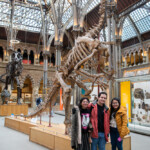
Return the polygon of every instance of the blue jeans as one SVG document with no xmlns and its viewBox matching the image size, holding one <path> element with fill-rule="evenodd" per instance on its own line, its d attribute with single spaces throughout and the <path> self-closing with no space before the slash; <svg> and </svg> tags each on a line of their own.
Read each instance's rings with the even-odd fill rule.
<svg viewBox="0 0 150 150">
<path fill-rule="evenodd" d="M 117 140 L 119 136 L 119 133 L 117 129 L 118 128 L 114 128 L 110 127 L 110 134 L 111 140 L 112 150 L 116 150 L 116 148 L 117 146 L 118 150 L 123 150 L 123 149 L 122 145 L 123 141 L 120 142 Z"/>
<path fill-rule="evenodd" d="M 92 138 L 91 150 L 97 150 L 97 146 L 98 146 L 99 150 L 105 150 L 105 146 L 106 142 L 104 133 L 100 132 L 98 134 L 98 138 Z"/>
</svg>

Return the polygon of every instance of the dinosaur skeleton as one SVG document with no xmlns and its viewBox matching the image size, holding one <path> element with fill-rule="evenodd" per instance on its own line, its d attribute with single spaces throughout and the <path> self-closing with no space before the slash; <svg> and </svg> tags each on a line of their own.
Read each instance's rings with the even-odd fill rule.
<svg viewBox="0 0 150 150">
<path fill-rule="evenodd" d="M 21 104 L 20 100 L 21 96 L 21 92 L 20 85 L 19 77 L 21 74 L 23 69 L 22 62 L 22 56 L 20 52 L 13 51 L 12 56 L 11 54 L 11 59 L 12 61 L 7 64 L 6 69 L 6 73 L 0 76 L 0 81 L 6 84 L 5 85 L 4 91 L 5 91 L 8 89 L 8 85 L 11 84 L 11 89 L 14 89 L 14 81 L 16 78 L 17 86 L 17 103 L 20 104 Z M 6 80 L 2 78 L 6 75 Z M 7 92 L 3 92 L 5 93 Z"/>
<path fill-rule="evenodd" d="M 66 58 L 67 58 L 66 63 L 62 66 L 60 68 L 56 73 L 55 79 L 52 87 L 48 94 L 48 96 L 46 100 L 42 103 L 30 114 L 23 117 L 33 117 L 40 114 L 40 113 L 44 111 L 51 101 L 51 107 L 55 103 L 56 97 L 58 93 L 61 86 L 63 90 L 63 102 L 65 110 L 65 119 L 64 123 L 66 127 L 65 133 L 68 134 L 70 130 L 71 121 L 70 120 L 70 109 L 71 93 L 71 89 L 67 84 L 69 80 L 72 83 L 76 83 L 79 87 L 84 89 L 85 91 L 85 95 L 89 95 L 92 91 L 95 83 L 99 84 L 102 88 L 106 88 L 108 83 L 104 83 L 104 80 L 108 81 L 112 79 L 112 73 L 110 72 L 105 72 L 103 66 L 104 68 L 104 62 L 109 56 L 107 48 L 105 43 L 102 43 L 97 39 L 100 32 L 100 31 L 104 25 L 105 13 L 106 0 L 102 0 L 102 1 L 100 5 L 100 12 L 99 10 L 100 17 L 99 24 L 91 29 L 83 36 L 82 37 L 78 37 L 75 42 L 75 46 L 72 49 L 68 54 Z M 96 64 L 97 66 L 96 60 L 97 62 L 96 57 L 100 56 L 99 57 L 99 61 L 98 61 L 100 68 L 101 73 L 93 75 L 80 68 L 82 67 L 80 66 L 87 64 L 90 66 L 95 67 Z M 83 76 L 89 78 L 92 83 L 92 89 L 88 89 L 84 84 L 79 78 L 79 76 Z"/>
</svg>

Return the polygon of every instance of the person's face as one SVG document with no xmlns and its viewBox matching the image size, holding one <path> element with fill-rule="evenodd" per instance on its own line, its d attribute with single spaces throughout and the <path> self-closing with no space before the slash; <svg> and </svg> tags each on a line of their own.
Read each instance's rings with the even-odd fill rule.
<svg viewBox="0 0 150 150">
<path fill-rule="evenodd" d="M 112 106 L 114 109 L 118 109 L 119 105 L 119 102 L 117 100 L 113 100 L 112 105 Z"/>
<path fill-rule="evenodd" d="M 101 94 L 99 98 L 98 96 L 98 104 L 102 106 L 103 105 L 104 105 L 107 98 L 108 97 L 104 94 Z"/>
<path fill-rule="evenodd" d="M 89 103 L 87 99 L 84 99 L 81 104 L 82 108 L 85 109 L 87 108 Z"/>
</svg>

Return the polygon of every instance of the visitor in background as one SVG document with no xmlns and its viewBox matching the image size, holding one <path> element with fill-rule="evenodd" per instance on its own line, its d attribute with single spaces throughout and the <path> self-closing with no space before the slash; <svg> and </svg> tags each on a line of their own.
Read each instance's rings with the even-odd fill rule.
<svg viewBox="0 0 150 150">
<path fill-rule="evenodd" d="M 116 146 L 118 149 L 119 150 L 123 150 L 122 144 L 123 142 L 123 137 L 129 133 L 129 130 L 127 126 L 128 121 L 127 120 L 127 111 L 126 107 L 120 106 L 120 99 L 118 98 L 113 98 L 111 102 L 110 115 L 110 134 L 111 140 L 112 150 L 116 150 Z"/>
<path fill-rule="evenodd" d="M 43 101 L 41 97 L 40 97 L 36 99 L 36 104 L 37 106 Z"/>
<path fill-rule="evenodd" d="M 93 129 L 92 135 L 90 136 L 92 136 L 92 140 L 91 149 L 93 150 L 97 150 L 97 145 L 99 150 L 105 150 L 105 145 L 107 141 L 108 143 L 109 129 L 109 113 L 108 109 L 109 110 L 107 106 L 106 107 L 105 102 L 107 99 L 107 93 L 105 92 L 100 92 L 98 96 L 98 100 L 97 100 L 94 102 L 89 104 L 88 108 L 91 109 L 91 121 Z"/>
<path fill-rule="evenodd" d="M 92 127 L 90 123 L 90 110 L 88 109 L 89 99 L 87 98 L 82 98 L 79 103 L 79 106 L 75 106 L 72 110 L 72 122 L 71 139 L 71 145 L 72 149 L 79 150 L 90 150 L 90 143 L 91 141 L 90 134 L 92 130 Z"/>
</svg>

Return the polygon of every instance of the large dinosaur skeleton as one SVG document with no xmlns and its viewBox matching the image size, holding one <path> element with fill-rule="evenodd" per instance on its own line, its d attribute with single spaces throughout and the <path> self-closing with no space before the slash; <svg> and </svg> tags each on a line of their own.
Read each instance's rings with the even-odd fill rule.
<svg viewBox="0 0 150 150">
<path fill-rule="evenodd" d="M 20 84 L 19 77 L 21 74 L 23 69 L 22 62 L 22 56 L 20 52 L 13 51 L 12 55 L 11 56 L 11 62 L 8 63 L 6 67 L 6 73 L 0 76 L 0 82 L 1 82 L 5 83 L 5 87 L 3 92 L 5 95 L 5 96 L 3 94 L 3 97 L 9 97 L 7 95 L 9 95 L 7 89 L 8 89 L 8 85 L 11 84 L 11 89 L 14 89 L 14 82 L 16 79 L 17 85 L 17 104 L 21 104 L 20 100 L 21 98 L 21 93 Z M 2 78 L 5 76 L 6 76 L 6 80 Z M 4 101 L 3 102 L 4 104 Z"/>
<path fill-rule="evenodd" d="M 65 120 L 64 122 L 66 126 L 66 130 L 65 133 L 67 134 L 69 131 L 71 123 L 70 120 L 70 109 L 71 91 L 72 89 L 67 84 L 69 80 L 72 83 L 76 83 L 79 87 L 84 89 L 85 91 L 85 95 L 89 95 L 92 92 L 94 84 L 95 83 L 99 84 L 101 88 L 106 88 L 107 84 L 104 80 L 107 81 L 111 80 L 112 76 L 112 73 L 106 72 L 105 72 L 103 67 L 105 59 L 108 59 L 109 55 L 108 54 L 107 48 L 104 43 L 102 43 L 98 40 L 98 36 L 104 24 L 105 14 L 105 10 L 106 2 L 107 1 L 103 0 L 102 1 L 100 5 L 100 12 L 99 10 L 100 17 L 99 24 L 91 29 L 83 36 L 82 37 L 78 37 L 75 42 L 75 46 L 72 49 L 68 54 L 66 58 L 67 58 L 66 63 L 62 66 L 60 68 L 56 73 L 55 79 L 52 87 L 48 94 L 48 96 L 46 100 L 42 103 L 29 115 L 25 116 L 26 117 L 33 117 L 39 114 L 44 111 L 51 101 L 52 106 L 55 102 L 60 88 L 62 87 L 63 91 L 63 100 L 65 111 Z M 101 73 L 99 74 L 91 74 L 83 70 L 81 66 L 86 65 L 84 64 L 88 64 L 90 67 L 94 67 L 98 64 L 99 64 Z M 88 78 L 92 83 L 92 89 L 89 90 L 79 78 L 79 76 L 82 76 Z M 99 61 L 95 60 L 99 55 Z"/>
</svg>

